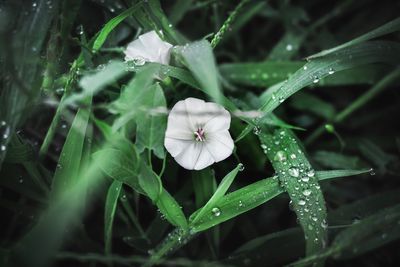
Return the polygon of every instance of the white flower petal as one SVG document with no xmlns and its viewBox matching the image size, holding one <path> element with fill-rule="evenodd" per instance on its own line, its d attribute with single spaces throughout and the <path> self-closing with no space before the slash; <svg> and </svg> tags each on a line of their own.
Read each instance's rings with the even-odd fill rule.
<svg viewBox="0 0 400 267">
<path fill-rule="evenodd" d="M 193 136 L 194 131 L 196 130 L 192 125 L 189 120 L 184 100 L 177 102 L 171 110 L 168 117 L 168 121 L 167 125 L 166 136 L 177 138 L 173 134 L 169 134 L 171 133 L 175 130 L 179 129 L 179 131 L 190 133 Z"/>
<path fill-rule="evenodd" d="M 207 102 L 205 108 L 210 111 L 210 115 L 204 126 L 204 132 L 209 133 L 227 130 L 229 129 L 231 120 L 231 116 L 230 113 L 221 106 L 215 103 Z"/>
<path fill-rule="evenodd" d="M 133 60 L 139 57 L 144 58 L 148 62 L 155 62 L 163 64 L 168 64 L 169 62 L 172 45 L 166 42 L 159 38 L 159 37 L 155 31 L 150 31 L 150 32 L 140 35 L 138 39 L 130 43 L 125 51 L 124 50 L 125 56 L 125 60 Z"/>
<path fill-rule="evenodd" d="M 204 144 L 201 151 L 198 159 L 195 165 L 194 169 L 197 170 L 201 170 L 213 164 L 215 161 L 213 157 L 210 153 L 205 144 Z"/>
<path fill-rule="evenodd" d="M 193 143 L 192 141 L 176 139 L 167 137 L 165 137 L 164 141 L 164 145 L 169 153 L 170 153 L 172 157 L 175 157 L 184 151 Z"/>
<path fill-rule="evenodd" d="M 222 161 L 231 155 L 233 151 L 234 145 L 233 140 L 228 130 L 227 130 L 219 132 L 207 134 L 206 138 L 206 147 L 216 162 Z"/>
<path fill-rule="evenodd" d="M 191 142 L 189 146 L 185 147 L 187 148 L 181 152 L 181 153 L 174 157 L 178 164 L 182 166 L 184 168 L 189 170 L 193 170 L 195 167 L 199 159 L 201 151 L 202 151 L 203 143 L 199 142 Z"/>
<path fill-rule="evenodd" d="M 184 101 L 188 116 L 188 118 L 194 130 L 196 130 L 203 127 L 205 123 L 207 118 L 205 118 L 207 111 L 205 107 L 206 102 L 200 99 L 194 98 L 188 98 L 184 100 Z"/>
</svg>

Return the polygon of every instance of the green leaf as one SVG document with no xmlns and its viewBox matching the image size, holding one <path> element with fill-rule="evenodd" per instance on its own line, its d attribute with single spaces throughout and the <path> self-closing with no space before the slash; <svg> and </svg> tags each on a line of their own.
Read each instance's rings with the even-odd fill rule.
<svg viewBox="0 0 400 267">
<path fill-rule="evenodd" d="M 264 128 L 259 134 L 261 145 L 272 164 L 278 176 L 280 181 L 291 200 L 291 204 L 303 229 L 306 243 L 306 255 L 311 255 L 320 251 L 325 247 L 327 240 L 327 216 L 324 198 L 314 171 L 293 133 L 286 129 L 276 130 L 270 133 Z"/>
<path fill-rule="evenodd" d="M 225 195 L 225 194 L 229 188 L 236 176 L 239 171 L 243 166 L 242 164 L 238 164 L 238 166 L 224 177 L 213 195 L 206 204 L 196 215 L 191 221 L 191 224 L 195 224 L 196 222 L 200 220 L 208 213 L 212 213 L 214 209 L 218 209 L 213 213 L 218 213 L 219 208 L 214 205 Z"/>
<path fill-rule="evenodd" d="M 112 245 L 112 231 L 115 213 L 117 206 L 118 201 L 122 186 L 122 182 L 115 180 L 114 180 L 112 184 L 110 186 L 108 190 L 105 205 L 104 223 L 105 225 L 104 233 L 105 245 L 105 251 L 106 255 L 111 253 Z"/>
<path fill-rule="evenodd" d="M 79 171 L 81 166 L 81 162 L 83 158 L 83 153 L 85 137 L 89 119 L 90 115 L 90 110 L 84 109 L 79 109 L 74 119 L 61 152 L 54 175 L 52 183 L 52 194 L 56 195 L 67 190 L 77 182 L 78 176 Z M 91 96 L 87 102 L 87 103 L 91 104 Z"/>
<path fill-rule="evenodd" d="M 137 171 L 139 166 L 138 161 L 138 156 L 133 148 L 131 149 L 129 154 L 121 150 L 113 148 L 106 148 L 96 152 L 92 155 L 94 162 L 102 162 L 102 164 L 98 166 L 102 171 L 115 180 L 122 182 L 128 185 L 136 191 L 142 194 L 146 194 L 145 193 L 139 184 Z M 106 161 L 102 160 L 104 159 L 109 159 Z"/>
<path fill-rule="evenodd" d="M 147 164 L 142 161 L 141 164 L 139 175 L 139 184 L 149 198 L 155 203 L 157 203 L 159 197 L 163 189 L 162 188 L 162 184 L 160 179 Z"/>
<path fill-rule="evenodd" d="M 170 223 L 176 226 L 185 230 L 185 232 L 188 228 L 188 226 L 186 218 L 180 206 L 172 196 L 164 189 L 162 189 L 161 196 L 160 194 L 156 204 L 160 211 Z"/>
<path fill-rule="evenodd" d="M 222 95 L 217 75 L 218 73 L 215 60 L 210 43 L 205 40 L 194 42 L 177 49 L 177 51 L 182 57 L 186 65 L 201 86 L 202 90 L 212 97 L 214 101 L 218 103 L 222 103 Z"/>
<path fill-rule="evenodd" d="M 164 137 L 166 129 L 167 120 L 165 112 L 166 112 L 166 102 L 163 91 L 159 84 L 157 82 L 156 84 L 145 89 L 140 99 L 141 106 L 136 108 L 139 108 L 138 114 L 135 120 L 137 125 L 136 134 L 136 143 L 139 153 L 143 151 L 146 148 L 154 151 L 154 154 L 160 158 L 165 158 L 164 143 Z"/>
<path fill-rule="evenodd" d="M 311 59 L 328 55 L 340 50 L 369 40 L 375 38 L 400 30 L 400 18 L 397 18 L 393 20 L 367 33 L 350 41 L 330 49 L 322 51 L 318 53 L 308 57 L 308 59 Z"/>
</svg>

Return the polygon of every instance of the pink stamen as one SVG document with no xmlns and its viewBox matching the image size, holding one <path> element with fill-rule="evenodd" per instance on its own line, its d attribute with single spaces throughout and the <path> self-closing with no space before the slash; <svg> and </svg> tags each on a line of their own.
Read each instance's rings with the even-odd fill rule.
<svg viewBox="0 0 400 267">
<path fill-rule="evenodd" d="M 201 141 L 199 142 L 205 141 L 205 133 L 203 129 L 201 128 L 198 129 L 198 130 L 194 132 L 195 138 L 196 136 L 196 141 Z"/>
</svg>

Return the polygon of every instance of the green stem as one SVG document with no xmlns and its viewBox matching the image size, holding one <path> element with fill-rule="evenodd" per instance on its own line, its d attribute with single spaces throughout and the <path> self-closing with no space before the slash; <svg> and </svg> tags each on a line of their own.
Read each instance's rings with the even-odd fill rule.
<svg viewBox="0 0 400 267">
<path fill-rule="evenodd" d="M 239 13 L 243 7 L 249 0 L 241 0 L 241 1 L 236 7 L 233 12 L 232 12 L 219 30 L 214 36 L 211 42 L 212 49 L 213 48 L 215 48 L 219 43 L 222 39 L 227 30 L 229 29 Z"/>
</svg>

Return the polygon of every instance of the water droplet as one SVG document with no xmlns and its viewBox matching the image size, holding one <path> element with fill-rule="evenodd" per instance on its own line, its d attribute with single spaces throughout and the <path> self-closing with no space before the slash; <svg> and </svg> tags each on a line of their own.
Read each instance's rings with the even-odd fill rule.
<svg viewBox="0 0 400 267">
<path fill-rule="evenodd" d="M 321 222 L 321 226 L 324 230 L 325 229 L 329 226 L 328 225 L 325 219 Z"/>
<path fill-rule="evenodd" d="M 21 184 L 25 181 L 24 180 L 21 176 L 19 179 L 19 183 Z"/>
<path fill-rule="evenodd" d="M 318 83 L 319 82 L 319 78 L 316 76 L 314 76 L 313 79 L 313 83 Z"/>
<path fill-rule="evenodd" d="M 295 154 L 291 154 L 290 157 L 292 159 L 296 159 L 296 155 Z"/>
<path fill-rule="evenodd" d="M 261 131 L 260 127 L 256 126 L 253 128 L 253 132 L 255 135 L 259 135 L 261 132 Z"/>
<path fill-rule="evenodd" d="M 76 32 L 78 35 L 83 35 L 84 33 L 83 27 L 84 26 L 80 25 L 78 27 L 77 25 Z"/>
<path fill-rule="evenodd" d="M 243 207 L 243 203 L 240 199 L 239 203 L 239 207 Z"/>
<path fill-rule="evenodd" d="M 0 151 L 5 151 L 6 150 L 6 146 L 5 145 L 1 145 L 0 147 Z"/>
<path fill-rule="evenodd" d="M 104 70 L 105 69 L 105 65 L 103 64 L 101 64 L 97 66 L 97 70 L 100 71 Z"/>
<path fill-rule="evenodd" d="M 261 148 L 264 150 L 268 149 L 267 148 L 267 146 L 265 144 L 261 144 Z"/>
<path fill-rule="evenodd" d="M 308 224 L 308 228 L 309 230 L 313 230 L 314 228 L 312 224 Z"/>
<path fill-rule="evenodd" d="M 307 70 L 308 68 L 305 64 L 303 67 L 303 70 Z"/>
<path fill-rule="evenodd" d="M 330 75 L 335 73 L 335 70 L 332 68 L 330 68 L 328 72 L 329 75 L 330 73 Z"/>
<path fill-rule="evenodd" d="M 0 124 L 0 126 L 5 126 L 6 124 L 6 122 L 5 121 L 1 121 Z"/>
<path fill-rule="evenodd" d="M 310 189 L 306 189 L 303 191 L 303 195 L 306 196 L 307 196 L 311 195 L 312 191 Z"/>
<path fill-rule="evenodd" d="M 212 211 L 213 215 L 217 217 L 221 215 L 221 212 L 219 208 L 215 207 L 212 209 Z"/>
<path fill-rule="evenodd" d="M 238 164 L 239 169 L 237 170 L 241 171 L 244 171 L 245 168 L 243 164 L 241 163 Z"/>
<path fill-rule="evenodd" d="M 279 97 L 279 103 L 283 103 L 285 100 L 283 97 Z"/>
<path fill-rule="evenodd" d="M 298 202 L 298 203 L 300 206 L 304 206 L 306 203 L 307 202 L 303 199 L 300 199 Z"/>
<path fill-rule="evenodd" d="M 35 1 L 33 4 L 32 2 L 32 7 L 34 7 L 34 9 L 37 5 L 37 3 Z"/>
<path fill-rule="evenodd" d="M 318 219 L 318 218 L 314 216 L 311 218 L 315 223 L 317 221 Z"/>
<path fill-rule="evenodd" d="M 376 174 L 373 168 L 372 167 L 369 171 L 369 174 L 372 176 L 376 175 Z"/>
<path fill-rule="evenodd" d="M 263 77 L 261 78 L 265 80 L 269 78 L 269 77 L 268 73 L 264 73 L 260 76 Z"/>
<path fill-rule="evenodd" d="M 314 177 L 315 175 L 315 171 L 312 169 L 308 171 L 307 174 L 308 177 Z"/>
<path fill-rule="evenodd" d="M 286 49 L 288 51 L 292 51 L 293 50 L 293 46 L 291 44 L 287 44 Z"/>
<path fill-rule="evenodd" d="M 285 152 L 283 151 L 278 151 L 275 156 L 274 159 L 275 161 L 279 161 L 281 162 L 286 161 L 287 158 Z"/>
<path fill-rule="evenodd" d="M 299 175 L 299 169 L 295 167 L 291 167 L 291 169 L 290 167 L 288 171 L 289 175 L 291 175 L 293 177 L 298 177 Z"/>
</svg>

